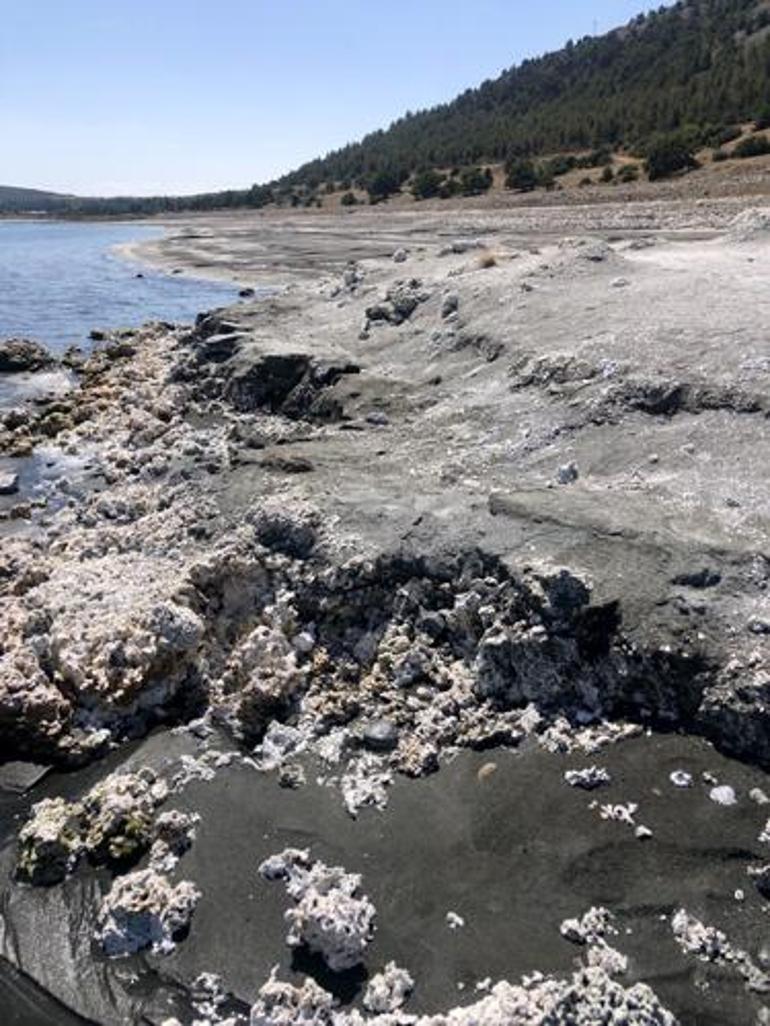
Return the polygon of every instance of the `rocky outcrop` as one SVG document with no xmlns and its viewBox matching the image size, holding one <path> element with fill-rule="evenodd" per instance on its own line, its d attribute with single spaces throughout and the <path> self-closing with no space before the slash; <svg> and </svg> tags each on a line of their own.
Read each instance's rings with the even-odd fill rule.
<svg viewBox="0 0 770 1026">
<path fill-rule="evenodd" d="M 8 374 L 37 371 L 49 366 L 55 362 L 54 358 L 42 344 L 28 339 L 13 338 L 0 342 L 0 372 Z"/>
</svg>

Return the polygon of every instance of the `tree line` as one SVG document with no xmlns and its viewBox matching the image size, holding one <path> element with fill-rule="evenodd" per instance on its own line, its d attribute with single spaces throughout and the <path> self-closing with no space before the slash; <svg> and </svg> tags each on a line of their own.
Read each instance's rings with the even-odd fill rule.
<svg viewBox="0 0 770 1026">
<path fill-rule="evenodd" d="M 63 207 L 75 212 L 128 214 L 263 206 L 270 203 L 304 206 L 318 205 L 322 189 L 342 189 L 351 205 L 357 200 L 353 189 L 366 190 L 376 202 L 419 176 L 422 188 L 439 196 L 455 189 L 458 194 L 472 194 L 486 163 L 526 162 L 544 154 L 618 147 L 643 154 L 655 137 L 694 131 L 717 131 L 736 122 L 764 116 L 770 93 L 770 10 L 754 0 L 683 0 L 675 5 L 645 14 L 606 35 L 568 42 L 563 49 L 525 62 L 437 107 L 405 115 L 389 127 L 306 164 L 278 180 L 245 189 L 183 197 L 62 200 Z"/>
</svg>

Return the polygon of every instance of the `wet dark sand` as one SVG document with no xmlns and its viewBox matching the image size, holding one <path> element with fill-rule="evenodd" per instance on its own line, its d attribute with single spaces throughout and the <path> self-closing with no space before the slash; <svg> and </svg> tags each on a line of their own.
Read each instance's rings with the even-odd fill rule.
<svg viewBox="0 0 770 1026">
<path fill-rule="evenodd" d="M 281 790 L 275 778 L 241 765 L 222 770 L 213 782 L 196 782 L 165 806 L 195 809 L 203 815 L 192 851 L 181 861 L 176 875 L 192 880 L 204 891 L 189 936 L 170 957 L 106 962 L 91 952 L 88 940 L 98 890 L 107 886 L 109 877 L 83 869 L 63 887 L 44 890 L 14 887 L 4 906 L 12 911 L 15 952 L 28 972 L 80 1010 L 104 1022 L 152 1021 L 183 1007 L 173 981 L 186 984 L 202 971 L 218 972 L 237 996 L 250 1002 L 276 963 L 286 978 L 309 972 L 346 1002 L 358 1000 L 366 975 L 393 958 L 417 979 L 412 1010 L 436 1011 L 475 999 L 475 983 L 485 978 L 515 980 L 531 970 L 568 973 L 580 950 L 559 937 L 560 921 L 602 903 L 618 915 L 619 934 L 611 942 L 630 958 L 628 980 L 645 979 L 686 1026 L 753 1026 L 760 1003 L 736 974 L 685 959 L 673 941 L 668 918 L 681 905 L 755 956 L 769 935 L 765 905 L 745 872 L 764 855 L 757 839 L 768 815 L 747 797 L 750 788 L 765 785 L 766 775 L 718 755 L 706 742 L 674 736 L 630 740 L 594 757 L 554 756 L 535 748 L 514 752 L 464 753 L 430 779 L 396 781 L 386 813 L 364 809 L 356 822 L 345 813 L 337 790 L 311 783 L 298 791 Z M 287 900 L 282 887 L 262 881 L 256 872 L 260 860 L 286 846 L 310 847 L 315 856 L 358 872 L 378 910 L 378 930 L 363 970 L 335 979 L 310 960 L 293 954 L 284 943 Z M 601 820 L 592 800 L 640 803 L 637 821 L 653 829 L 653 839 L 641 842 L 626 824 Z M 594 762 L 609 768 L 613 784 L 592 794 L 567 787 L 562 772 Z M 75 794 L 104 774 L 105 766 L 43 781 L 37 792 Z M 172 752 L 188 749 L 190 741 L 158 734 L 130 756 L 157 764 Z M 698 776 L 706 769 L 735 788 L 740 801 L 733 808 L 715 805 Z M 676 790 L 668 774 L 680 767 L 697 776 L 692 790 Z M 465 928 L 451 931 L 445 920 L 450 909 L 465 918 Z M 6 986 L 15 1015 L 24 1000 Z M 497 771 L 479 776 L 480 767 L 493 762 Z M 743 903 L 733 894 L 745 890 Z"/>
</svg>

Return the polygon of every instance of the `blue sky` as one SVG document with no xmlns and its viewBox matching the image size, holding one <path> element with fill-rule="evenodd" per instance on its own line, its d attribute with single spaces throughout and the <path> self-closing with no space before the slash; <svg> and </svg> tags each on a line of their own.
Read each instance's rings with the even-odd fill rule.
<svg viewBox="0 0 770 1026">
<path fill-rule="evenodd" d="M 246 185 L 271 178 L 387 123 L 404 112 L 446 100 L 526 57 L 560 47 L 567 39 L 606 30 L 655 5 L 636 0 L 328 0 L 8 0 L 0 19 L 0 182 L 88 194 L 180 193 Z"/>
</svg>

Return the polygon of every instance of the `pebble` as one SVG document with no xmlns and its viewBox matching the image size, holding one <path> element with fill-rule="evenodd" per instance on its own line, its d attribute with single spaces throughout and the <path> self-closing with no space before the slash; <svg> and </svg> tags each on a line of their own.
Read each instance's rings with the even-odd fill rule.
<svg viewBox="0 0 770 1026">
<path fill-rule="evenodd" d="M 465 926 L 465 920 L 460 915 L 453 911 L 448 911 L 446 914 L 446 922 L 450 929 L 455 930 Z"/>
<path fill-rule="evenodd" d="M 691 774 L 683 770 L 675 770 L 670 774 L 669 779 L 674 786 L 678 788 L 691 788 L 694 782 Z"/>
<path fill-rule="evenodd" d="M 564 773 L 564 779 L 570 786 L 587 790 L 592 790 L 611 782 L 611 777 L 606 769 L 594 765 L 581 770 L 569 770 Z"/>
<path fill-rule="evenodd" d="M 399 737 L 399 730 L 392 721 L 385 719 L 379 719 L 370 722 L 363 728 L 361 738 L 363 746 L 368 750 L 378 752 L 392 751 L 398 745 Z"/>
<path fill-rule="evenodd" d="M 724 806 L 731 806 L 737 804 L 737 798 L 734 789 L 728 785 L 720 785 L 712 788 L 709 794 L 710 799 L 717 804 Z"/>
</svg>

